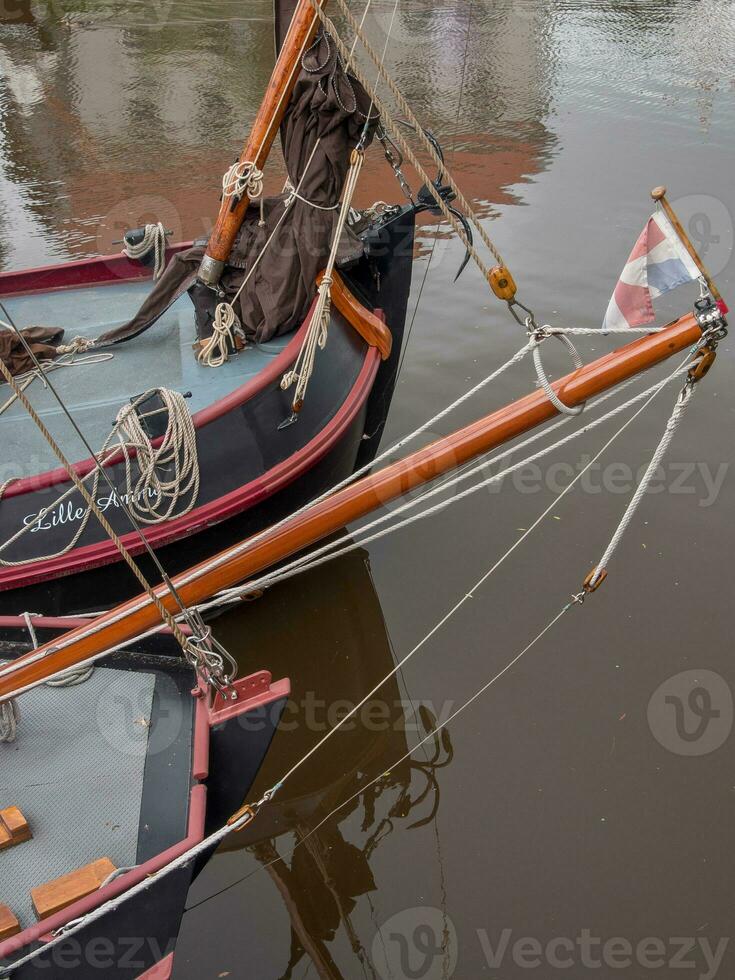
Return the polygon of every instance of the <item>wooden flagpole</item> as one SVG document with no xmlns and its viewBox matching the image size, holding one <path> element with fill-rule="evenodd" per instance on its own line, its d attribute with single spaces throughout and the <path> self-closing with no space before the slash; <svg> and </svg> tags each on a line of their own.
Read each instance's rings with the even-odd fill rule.
<svg viewBox="0 0 735 980">
<path fill-rule="evenodd" d="M 192 605 L 205 601 L 221 590 L 231 588 L 312 545 L 393 500 L 552 419 L 559 413 L 543 390 L 538 390 L 407 457 L 355 482 L 252 542 L 244 541 L 172 579 L 184 604 Z M 101 615 L 90 625 L 77 628 L 16 662 L 13 672 L 0 677 L 0 701 L 23 690 L 158 626 L 161 616 L 148 596 L 142 595 Z M 571 373 L 552 386 L 561 400 L 570 407 L 578 406 L 698 343 L 704 331 L 696 316 L 690 313 L 670 325 L 664 331 L 635 341 Z M 173 597 L 163 585 L 156 590 L 165 606 L 175 614 L 178 607 Z"/>
<path fill-rule="evenodd" d="M 666 196 L 668 189 L 664 186 L 660 186 L 653 189 L 651 193 L 652 198 L 660 204 L 683 244 L 705 280 L 712 296 L 723 314 L 729 313 L 728 307 L 695 247 Z"/>
</svg>

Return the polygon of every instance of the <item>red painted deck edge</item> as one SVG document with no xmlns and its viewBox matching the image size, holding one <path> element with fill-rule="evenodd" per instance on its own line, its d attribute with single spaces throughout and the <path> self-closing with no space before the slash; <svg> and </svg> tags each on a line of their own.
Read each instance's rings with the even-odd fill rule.
<svg viewBox="0 0 735 980">
<path fill-rule="evenodd" d="M 0 273 L 0 297 L 31 295 L 43 292 L 135 281 L 152 277 L 151 268 L 129 259 L 121 253 L 108 255 L 50 264 L 34 268 Z M 166 251 L 166 261 L 170 260 L 174 255 L 189 248 L 193 243 L 187 242 L 170 245 Z"/>
<path fill-rule="evenodd" d="M 250 483 L 179 518 L 145 532 L 146 539 L 155 549 L 220 522 L 253 506 L 288 485 L 312 467 L 329 452 L 347 430 L 369 395 L 381 362 L 377 349 L 369 348 L 362 368 L 353 388 L 330 423 L 299 451 L 286 459 Z M 69 575 L 111 563 L 119 559 L 117 550 L 111 542 L 99 542 L 76 550 L 68 555 L 46 562 L 0 571 L 0 591 L 23 587 L 52 578 Z M 132 532 L 121 537 L 128 550 L 135 556 L 145 549 L 136 533 Z"/>
</svg>

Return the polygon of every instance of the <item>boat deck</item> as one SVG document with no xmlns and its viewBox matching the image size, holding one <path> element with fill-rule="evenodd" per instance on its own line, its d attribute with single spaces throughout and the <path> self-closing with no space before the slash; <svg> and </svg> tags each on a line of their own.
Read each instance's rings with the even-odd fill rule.
<svg viewBox="0 0 735 980">
<path fill-rule="evenodd" d="M 150 388 L 163 387 L 192 395 L 187 404 L 192 414 L 220 400 L 253 378 L 283 350 L 293 335 L 283 336 L 263 345 L 250 346 L 217 370 L 198 365 L 192 348 L 195 338 L 193 306 L 185 294 L 143 335 L 103 352 L 112 356 L 100 361 L 100 353 L 77 356 L 74 366 L 58 368 L 51 375 L 52 382 L 95 451 L 100 449 L 109 435 L 118 411 L 126 402 Z M 19 328 L 37 325 L 64 327 L 66 344 L 76 336 L 95 337 L 131 319 L 152 287 L 150 280 L 13 297 L 3 303 Z M 5 384 L 0 387 L 0 485 L 9 479 L 26 478 L 58 467 L 58 461 L 22 407 L 16 403 L 2 411 L 11 394 Z M 36 378 L 26 393 L 69 459 L 76 461 L 88 456 L 51 392 Z"/>
<path fill-rule="evenodd" d="M 97 671 L 85 684 L 68 688 L 40 688 L 24 696 L 17 741 L 0 747 L 0 806 L 18 806 L 29 822 L 34 839 L 0 853 L 0 903 L 10 906 L 24 928 L 36 922 L 29 890 L 105 856 L 118 868 L 136 865 L 146 757 L 156 679 L 155 674 L 106 669 Z"/>
</svg>

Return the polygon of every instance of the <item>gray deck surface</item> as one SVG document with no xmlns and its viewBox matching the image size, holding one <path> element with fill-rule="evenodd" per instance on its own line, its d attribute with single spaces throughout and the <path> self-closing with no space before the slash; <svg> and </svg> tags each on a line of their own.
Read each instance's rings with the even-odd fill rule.
<svg viewBox="0 0 735 980">
<path fill-rule="evenodd" d="M 268 344 L 250 347 L 216 370 L 198 365 L 191 347 L 195 339 L 193 307 L 186 294 L 152 327 L 139 337 L 110 349 L 112 359 L 100 364 L 79 365 L 54 371 L 50 378 L 93 448 L 99 450 L 110 432 L 118 411 L 128 400 L 150 388 L 163 387 L 193 394 L 187 403 L 192 414 L 222 398 L 257 375 L 285 347 L 293 335 L 278 338 Z M 94 337 L 123 323 L 133 316 L 151 287 L 150 281 L 66 290 L 5 300 L 5 305 L 19 328 L 35 325 L 60 326 L 66 330 L 65 343 L 77 335 Z M 0 416 L 0 481 L 39 474 L 60 465 L 22 406 L 15 404 Z M 51 393 L 36 380 L 26 392 L 66 454 L 73 462 L 88 456 Z M 0 408 L 6 402 L 10 394 L 6 385 L 0 386 Z"/>
<path fill-rule="evenodd" d="M 21 707 L 22 715 L 15 744 L 0 744 L 0 807 L 19 806 L 31 825 L 34 839 L 0 853 L 0 904 L 7 904 L 25 927 L 37 921 L 30 900 L 30 889 L 106 856 L 118 867 L 135 865 L 141 804 L 155 674 L 106 669 L 98 669 L 89 681 L 76 687 L 57 689 L 42 687 L 23 696 Z"/>
</svg>

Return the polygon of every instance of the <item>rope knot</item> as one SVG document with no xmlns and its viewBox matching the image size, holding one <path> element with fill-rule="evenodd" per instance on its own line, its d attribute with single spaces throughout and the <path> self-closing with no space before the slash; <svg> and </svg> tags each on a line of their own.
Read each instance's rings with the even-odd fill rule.
<svg viewBox="0 0 735 980">
<path fill-rule="evenodd" d="M 212 335 L 203 344 L 197 355 L 198 362 L 204 366 L 214 368 L 220 367 L 229 360 L 230 351 L 235 348 L 235 334 L 239 332 L 242 336 L 242 325 L 230 303 L 220 303 L 216 308 Z"/>
<path fill-rule="evenodd" d="M 251 161 L 238 161 L 229 168 L 222 179 L 223 195 L 225 199 L 234 199 L 238 202 L 246 192 L 249 199 L 254 200 L 262 196 L 264 188 L 264 173 Z"/>
</svg>

